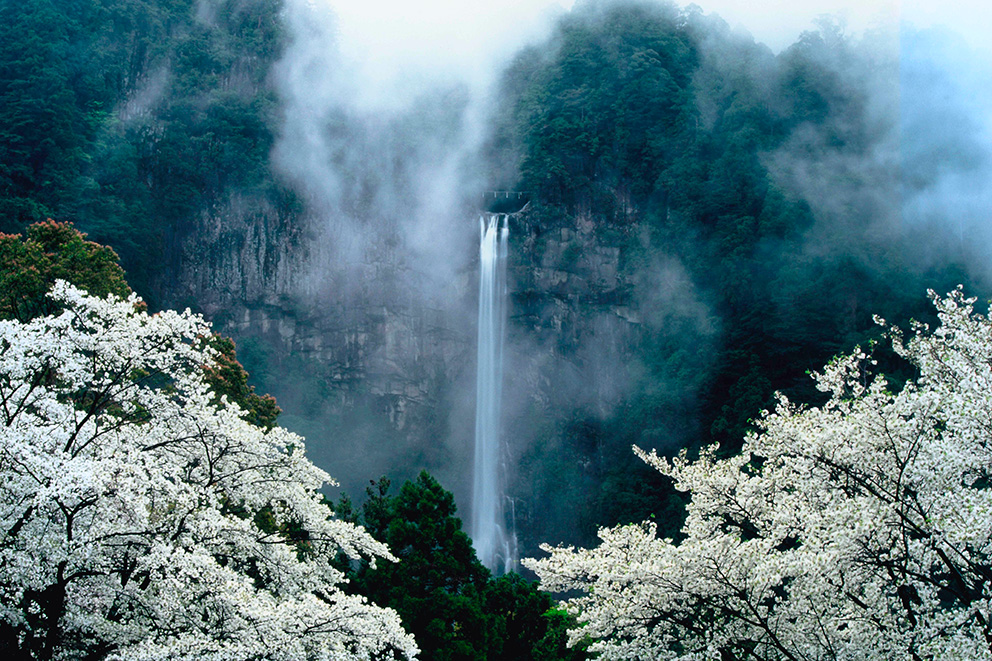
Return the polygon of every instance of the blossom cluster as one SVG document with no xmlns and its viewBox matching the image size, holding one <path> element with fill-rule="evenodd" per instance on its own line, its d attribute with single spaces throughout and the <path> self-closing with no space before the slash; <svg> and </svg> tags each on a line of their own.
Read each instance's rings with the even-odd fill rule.
<svg viewBox="0 0 992 661">
<path fill-rule="evenodd" d="M 393 612 L 341 591 L 344 576 L 328 561 L 340 553 L 393 560 L 388 550 L 360 528 L 334 518 L 317 491 L 331 478 L 305 458 L 303 439 L 277 426 L 269 431 L 248 423 L 236 403 L 215 400 L 204 381 L 203 366 L 210 362 L 209 325 L 191 312 L 141 312 L 137 297 L 96 299 L 60 281 L 51 293 L 65 311 L 25 323 L 0 320 L 0 631 L 36 658 L 79 658 L 91 654 L 111 659 L 148 660 L 197 658 L 222 660 L 265 659 L 288 660 L 414 658 L 418 649 Z"/>
<path fill-rule="evenodd" d="M 659 538 L 652 523 L 600 530 L 601 545 L 593 549 L 543 547 L 550 556 L 524 562 L 540 576 L 544 590 L 584 593 L 565 602 L 582 626 L 571 632 L 573 642 L 589 637 L 602 659 L 664 659 L 690 661 L 709 659 L 992 659 L 992 321 L 977 314 L 959 289 L 941 300 L 931 292 L 941 324 L 934 330 L 916 324 L 907 342 L 898 328 L 887 329 L 895 350 L 917 370 L 918 377 L 898 389 L 875 371 L 872 356 L 859 350 L 833 361 L 814 378 L 830 399 L 820 407 L 800 407 L 779 396 L 776 411 L 765 413 L 739 455 L 720 459 L 713 448 L 692 461 L 683 454 L 672 461 L 635 448 L 638 455 L 691 495 L 682 542 Z"/>
</svg>

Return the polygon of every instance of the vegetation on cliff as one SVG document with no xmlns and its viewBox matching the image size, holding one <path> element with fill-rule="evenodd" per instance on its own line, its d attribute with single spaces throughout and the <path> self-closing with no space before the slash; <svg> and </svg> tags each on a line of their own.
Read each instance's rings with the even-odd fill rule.
<svg viewBox="0 0 992 661">
<path fill-rule="evenodd" d="M 278 0 L 220 1 L 172 0 L 137 2 L 126 0 L 29 0 L 0 5 L 0 232 L 18 232 L 49 217 L 74 224 L 118 252 L 131 282 L 146 296 L 168 271 L 169 251 L 196 215 L 234 189 L 254 194 L 274 194 L 275 188 L 267 162 L 276 114 L 275 96 L 266 83 L 267 72 L 283 45 Z"/>
<path fill-rule="evenodd" d="M 807 370 L 879 334 L 870 317 L 875 312 L 895 321 L 932 318 L 923 295 L 928 287 L 947 289 L 969 278 L 963 251 L 948 251 L 940 261 L 913 260 L 917 242 L 929 240 L 901 222 L 898 163 L 886 168 L 881 159 L 899 135 L 899 109 L 889 94 L 899 78 L 882 33 L 859 41 L 845 36 L 839 24 L 826 19 L 779 55 L 695 8 L 681 10 L 665 2 L 579 2 L 547 42 L 521 53 L 503 76 L 504 105 L 489 147 L 491 161 L 519 160 L 517 172 L 502 171 L 503 186 L 531 192 L 531 215 L 523 230 L 531 252 L 517 266 L 513 295 L 522 314 L 514 320 L 549 345 L 564 320 L 571 322 L 570 342 L 553 344 L 557 357 L 593 379 L 602 353 L 596 326 L 579 320 L 620 314 L 636 327 L 624 370 L 627 388 L 604 407 L 558 402 L 560 413 L 545 416 L 538 427 L 525 415 L 515 435 L 535 428 L 534 460 L 556 461 L 551 455 L 577 457 L 559 466 L 566 476 L 534 489 L 535 503 L 560 497 L 586 502 L 585 535 L 601 525 L 658 515 L 666 534 L 677 534 L 682 518 L 659 513 L 658 499 L 679 499 L 627 452 L 634 442 L 668 452 L 720 443 L 721 451 L 733 454 L 777 390 L 797 401 L 821 401 Z M 620 248 L 617 285 L 550 289 L 533 273 L 551 262 L 564 279 L 595 281 L 598 274 L 587 255 L 606 246 Z M 545 511 L 534 526 L 558 530 L 564 522 Z M 559 231 L 567 233 L 572 246 L 558 257 Z M 600 490 L 595 501 L 584 495 L 591 488 Z"/>
</svg>

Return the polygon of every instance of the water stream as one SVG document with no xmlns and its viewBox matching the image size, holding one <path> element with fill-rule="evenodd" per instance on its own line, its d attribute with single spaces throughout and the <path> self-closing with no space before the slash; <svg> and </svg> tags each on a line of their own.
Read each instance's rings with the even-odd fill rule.
<svg viewBox="0 0 992 661">
<path fill-rule="evenodd" d="M 508 227 L 505 213 L 480 217 L 480 259 L 475 447 L 471 537 L 480 561 L 494 572 L 514 570 L 517 562 L 517 545 L 512 520 L 507 517 L 505 489 L 505 453 L 501 435 L 501 415 L 504 343 L 506 320 L 506 272 Z"/>
</svg>

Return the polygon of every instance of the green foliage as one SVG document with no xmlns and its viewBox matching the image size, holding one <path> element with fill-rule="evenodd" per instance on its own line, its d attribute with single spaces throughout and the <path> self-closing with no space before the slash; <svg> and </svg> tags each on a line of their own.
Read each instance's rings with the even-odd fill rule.
<svg viewBox="0 0 992 661">
<path fill-rule="evenodd" d="M 486 658 L 491 660 L 580 661 L 587 658 L 582 643 L 571 649 L 567 648 L 567 629 L 574 625 L 574 618 L 556 607 L 551 595 L 537 589 L 535 584 L 514 573 L 504 575 L 489 581 L 485 595 L 486 611 L 490 620 L 489 643 Z"/>
<path fill-rule="evenodd" d="M 377 604 L 393 607 L 399 612 L 405 627 L 414 635 L 425 659 L 485 659 L 486 623 L 482 597 L 490 573 L 476 560 L 469 537 L 461 530 L 460 520 L 454 517 L 455 508 L 453 496 L 447 492 L 427 473 L 421 473 L 416 482 L 406 482 L 395 497 L 387 496 L 389 482 L 384 480 L 368 490 L 369 499 L 363 507 L 362 522 L 373 537 L 385 543 L 399 559 L 399 563 L 378 563 L 375 568 L 363 567 L 354 580 L 356 590 Z"/>
<path fill-rule="evenodd" d="M 209 339 L 208 343 L 216 352 L 213 364 L 205 367 L 205 380 L 212 388 L 216 401 L 225 396 L 231 401 L 237 403 L 246 413 L 245 419 L 252 424 L 268 429 L 274 427 L 280 411 L 273 396 L 267 395 L 261 396 L 255 393 L 254 387 L 248 384 L 249 375 L 236 357 L 234 341 L 230 338 L 214 333 Z"/>
<path fill-rule="evenodd" d="M 536 72 L 519 64 L 510 72 L 523 78 L 510 84 L 521 89 L 513 116 L 516 126 L 506 129 L 518 134 L 525 155 L 521 167 L 521 189 L 535 191 L 542 203 L 570 207 L 591 208 L 615 218 L 626 210 L 625 194 L 641 199 L 649 193 L 667 159 L 679 150 L 690 104 L 689 83 L 696 53 L 678 24 L 678 14 L 669 6 L 629 4 L 597 12 L 576 12 L 560 23 L 554 61 Z"/>
<path fill-rule="evenodd" d="M 367 499 L 359 511 L 346 496 L 334 506 L 337 516 L 362 524 L 374 538 L 387 544 L 399 563 L 378 562 L 375 566 L 342 564 L 350 572 L 352 589 L 379 605 L 396 609 L 406 629 L 414 635 L 421 650 L 420 658 L 427 661 L 540 659 L 545 660 L 584 660 L 582 649 L 566 650 L 566 630 L 571 620 L 554 609 L 551 596 L 536 589 L 535 584 L 512 573 L 495 579 L 479 562 L 455 512 L 454 498 L 431 475 L 422 471 L 415 481 L 405 482 L 396 496 L 389 496 L 390 482 L 384 477 L 367 489 Z"/>
<path fill-rule="evenodd" d="M 29 226 L 26 239 L 19 235 L 0 234 L 0 319 L 15 319 L 22 322 L 57 311 L 57 304 L 46 296 L 56 279 L 64 280 L 97 296 L 114 295 L 125 297 L 131 293 L 115 253 L 111 248 L 86 240 L 86 236 L 67 223 L 59 223 L 50 220 Z"/>
<path fill-rule="evenodd" d="M 282 0 L 68 0 L 30 0 L 0 5 L 0 231 L 20 232 L 29 224 L 50 217 L 75 223 L 98 241 L 114 246 L 134 286 L 146 296 L 169 263 L 168 245 L 189 228 L 190 222 L 233 189 L 276 194 L 266 161 L 273 142 L 275 94 L 266 84 L 268 69 L 281 52 L 283 37 L 278 16 Z"/>
<path fill-rule="evenodd" d="M 80 25 L 70 14 L 73 3 L 60 4 L 51 0 L 29 0 L 0 5 L 0 220 L 0 231 L 19 231 L 30 222 L 42 221 L 69 194 L 83 163 L 87 139 L 95 133 L 99 99 L 87 98 L 85 86 L 75 79 L 74 65 L 79 60 L 72 48 L 72 34 Z"/>
</svg>

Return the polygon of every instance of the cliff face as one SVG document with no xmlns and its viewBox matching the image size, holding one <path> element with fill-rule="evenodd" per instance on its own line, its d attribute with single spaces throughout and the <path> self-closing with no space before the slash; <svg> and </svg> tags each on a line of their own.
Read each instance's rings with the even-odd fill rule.
<svg viewBox="0 0 992 661">
<path fill-rule="evenodd" d="M 268 308 L 279 309 L 293 292 L 299 292 L 308 252 L 307 243 L 298 222 L 291 214 L 281 212 L 265 197 L 233 194 L 223 203 L 201 212 L 186 236 L 179 239 L 176 250 L 174 285 L 166 295 L 171 305 L 192 302 L 217 324 L 238 326 L 247 311 Z"/>
<path fill-rule="evenodd" d="M 301 216 L 282 212 L 266 199 L 233 195 L 226 203 L 200 215 L 194 227 L 177 244 L 175 285 L 165 298 L 168 306 L 196 305 L 214 324 L 217 330 L 237 340 L 240 358 L 256 379 L 258 389 L 275 395 L 285 412 L 280 421 L 307 436 L 310 450 L 352 492 L 361 490 L 369 479 L 403 470 L 414 462 L 443 474 L 452 462 L 449 451 L 453 407 L 458 409 L 461 438 L 454 445 L 468 445 L 469 401 L 463 396 L 474 378 L 474 318 L 466 311 L 474 305 L 473 274 L 465 273 L 449 284 L 446 300 L 425 297 L 421 280 L 388 252 L 358 264 L 335 263 L 320 246 L 328 237 Z"/>
<path fill-rule="evenodd" d="M 631 247 L 637 244 L 638 224 L 627 218 L 622 224 L 597 221 L 582 213 L 547 218 L 539 211 L 521 217 L 511 226 L 509 294 L 511 298 L 504 403 L 504 432 L 509 448 L 508 492 L 513 501 L 521 547 L 534 554 L 538 543 L 548 540 L 576 543 L 585 540 L 599 522 L 590 510 L 597 506 L 606 473 L 614 458 L 604 432 L 631 394 L 638 363 L 636 356 L 644 335 L 636 278 L 629 262 Z"/>
<path fill-rule="evenodd" d="M 639 331 L 638 313 L 630 297 L 631 284 L 621 262 L 626 234 L 619 232 L 596 232 L 596 226 L 590 218 L 581 214 L 570 217 L 549 230 L 535 216 L 523 215 L 512 229 L 510 275 L 511 316 L 508 342 L 517 354 L 514 359 L 528 377 L 531 385 L 526 389 L 531 397 L 545 406 L 558 407 L 590 404 L 603 413 L 615 402 L 620 388 L 618 370 L 629 356 Z"/>
<path fill-rule="evenodd" d="M 178 272 L 170 306 L 194 301 L 220 331 L 236 339 L 241 357 L 263 391 L 276 395 L 285 412 L 280 421 L 308 437 L 308 451 L 353 493 L 381 474 L 402 475 L 426 467 L 452 486 L 468 517 L 473 434 L 477 279 L 475 253 L 444 295 L 424 296 L 424 284 L 404 265 L 402 257 L 387 252 L 358 266 L 314 268 L 322 260 L 321 233 L 266 200 L 235 196 L 200 216 L 194 229 L 178 244 Z M 505 385 L 505 434 L 510 448 L 510 493 L 516 498 L 521 526 L 544 524 L 547 492 L 529 483 L 551 452 L 570 442 L 562 437 L 568 419 L 608 417 L 627 390 L 629 360 L 641 332 L 638 307 L 630 295 L 632 284 L 622 262 L 629 231 L 598 232 L 592 221 L 579 215 L 548 229 L 535 214 L 522 213 L 511 217 L 508 293 L 510 297 Z M 566 472 L 595 479 L 586 448 L 565 453 L 555 461 L 568 463 Z"/>
</svg>

